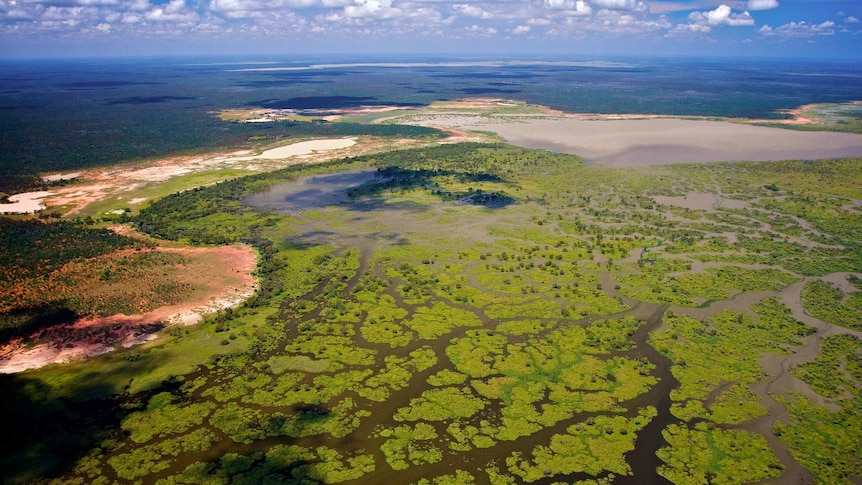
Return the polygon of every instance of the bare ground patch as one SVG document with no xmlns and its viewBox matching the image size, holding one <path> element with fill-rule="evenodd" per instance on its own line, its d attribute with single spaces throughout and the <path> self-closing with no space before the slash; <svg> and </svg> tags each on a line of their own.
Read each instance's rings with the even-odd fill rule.
<svg viewBox="0 0 862 485">
<path fill-rule="evenodd" d="M 256 266 L 256 254 L 250 247 L 238 245 L 215 248 L 157 248 L 161 252 L 181 255 L 189 262 L 181 268 L 178 279 L 194 288 L 182 301 L 139 314 L 129 315 L 120 314 L 86 317 L 69 324 L 58 325 L 39 330 L 25 337 L 15 339 L 0 347 L 0 373 L 13 373 L 54 363 L 66 362 L 104 353 L 120 347 L 126 347 L 144 342 L 155 337 L 154 332 L 169 324 L 193 324 L 199 322 L 203 315 L 222 309 L 236 306 L 252 295 L 256 289 L 256 283 L 252 273 Z"/>
</svg>

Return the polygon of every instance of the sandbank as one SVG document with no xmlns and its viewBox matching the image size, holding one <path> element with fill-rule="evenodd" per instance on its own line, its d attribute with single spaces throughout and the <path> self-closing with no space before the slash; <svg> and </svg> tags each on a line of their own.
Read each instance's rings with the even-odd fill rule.
<svg viewBox="0 0 862 485">
<path fill-rule="evenodd" d="M 579 155 L 589 162 L 605 166 L 620 167 L 727 161 L 764 161 L 797 160 L 862 157 L 862 135 L 830 132 L 808 132 L 716 121 L 677 119 L 591 120 L 561 118 L 524 120 L 505 123 L 470 124 L 469 129 L 495 132 L 511 144 Z M 464 127 L 455 119 L 437 119 L 435 123 L 456 127 Z"/>
<path fill-rule="evenodd" d="M 13 195 L 8 198 L 11 203 L 0 204 L 0 214 L 19 214 L 34 213 L 45 208 L 43 199 L 53 193 L 46 191 L 40 191 L 38 192 L 30 192 Z"/>
<path fill-rule="evenodd" d="M 356 138 L 343 138 L 339 139 L 324 139 L 304 141 L 268 150 L 258 155 L 228 159 L 227 161 L 273 160 L 278 160 L 296 156 L 309 155 L 316 152 L 334 150 L 348 148 L 356 144 Z"/>
</svg>

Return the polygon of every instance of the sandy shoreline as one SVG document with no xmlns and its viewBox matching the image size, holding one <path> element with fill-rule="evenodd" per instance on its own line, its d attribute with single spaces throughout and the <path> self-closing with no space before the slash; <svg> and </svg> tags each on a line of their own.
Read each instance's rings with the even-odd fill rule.
<svg viewBox="0 0 862 485">
<path fill-rule="evenodd" d="M 511 144 L 579 155 L 589 162 L 614 167 L 731 161 L 770 161 L 862 157 L 862 135 L 827 132 L 808 132 L 716 121 L 672 119 L 602 120 L 561 119 L 553 119 L 472 125 L 470 129 L 495 132 Z"/>
<path fill-rule="evenodd" d="M 325 151 L 349 148 L 356 144 L 356 138 L 340 138 L 338 139 L 324 139 L 304 141 L 268 150 L 258 155 L 244 157 L 228 158 L 224 160 L 227 162 L 233 162 L 257 160 L 276 160 L 298 156 L 309 155 L 319 151 Z"/>
<path fill-rule="evenodd" d="M 122 198 L 123 194 L 164 182 L 176 177 L 227 169 L 246 170 L 250 172 L 273 170 L 295 163 L 309 163 L 346 155 L 346 150 L 355 147 L 359 141 L 357 137 L 301 141 L 273 148 L 254 155 L 248 151 L 172 157 L 131 167 L 117 166 L 100 167 L 70 174 L 56 174 L 43 177 L 46 181 L 77 178 L 77 183 L 45 191 L 23 193 L 9 196 L 10 203 L 0 205 L 0 214 L 21 214 L 34 213 L 49 207 L 72 206 L 67 215 L 75 214 L 88 204 L 112 197 Z M 141 204 L 146 198 L 130 198 L 120 206 Z M 356 148 L 364 149 L 364 145 Z"/>
<path fill-rule="evenodd" d="M 54 194 L 48 191 L 38 191 L 11 195 L 8 199 L 11 203 L 0 204 L 0 214 L 12 214 L 33 213 L 45 208 L 43 199 Z"/>
</svg>

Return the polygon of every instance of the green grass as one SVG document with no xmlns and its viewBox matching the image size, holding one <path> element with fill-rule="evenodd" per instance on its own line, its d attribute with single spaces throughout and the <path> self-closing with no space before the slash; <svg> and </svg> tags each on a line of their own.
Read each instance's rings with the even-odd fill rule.
<svg viewBox="0 0 862 485">
<path fill-rule="evenodd" d="M 657 472 L 674 483 L 682 485 L 707 483 L 722 484 L 741 484 L 755 482 L 776 477 L 781 473 L 783 467 L 770 449 L 765 439 L 761 436 L 741 430 L 714 428 L 700 422 L 692 428 L 679 425 L 670 425 L 663 431 L 663 435 L 669 446 L 660 449 L 658 455 L 667 464 L 660 467 Z"/>
<path fill-rule="evenodd" d="M 862 280 L 855 276 L 849 279 L 857 291 L 846 294 L 840 289 L 825 281 L 815 280 L 808 283 L 802 291 L 802 303 L 804 308 L 813 316 L 831 324 L 862 331 Z"/>
</svg>

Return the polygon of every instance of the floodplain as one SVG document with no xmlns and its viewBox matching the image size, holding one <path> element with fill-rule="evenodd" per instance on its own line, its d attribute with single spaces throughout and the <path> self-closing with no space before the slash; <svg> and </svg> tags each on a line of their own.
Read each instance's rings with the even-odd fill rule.
<svg viewBox="0 0 862 485">
<path fill-rule="evenodd" d="M 250 244 L 258 252 L 258 294 L 240 307 L 216 313 L 197 326 L 165 328 L 154 342 L 77 362 L 0 378 L 5 439 L 1 461 L 10 483 L 410 483 L 746 483 L 802 481 L 850 483 L 862 476 L 860 402 L 862 379 L 859 301 L 862 159 L 696 164 L 618 169 L 585 164 L 579 157 L 499 144 L 460 143 L 372 154 L 248 176 L 169 195 L 151 203 L 128 221 L 149 236 L 194 245 Z M 341 197 L 316 188 L 339 178 L 350 186 L 333 185 Z"/>
</svg>

